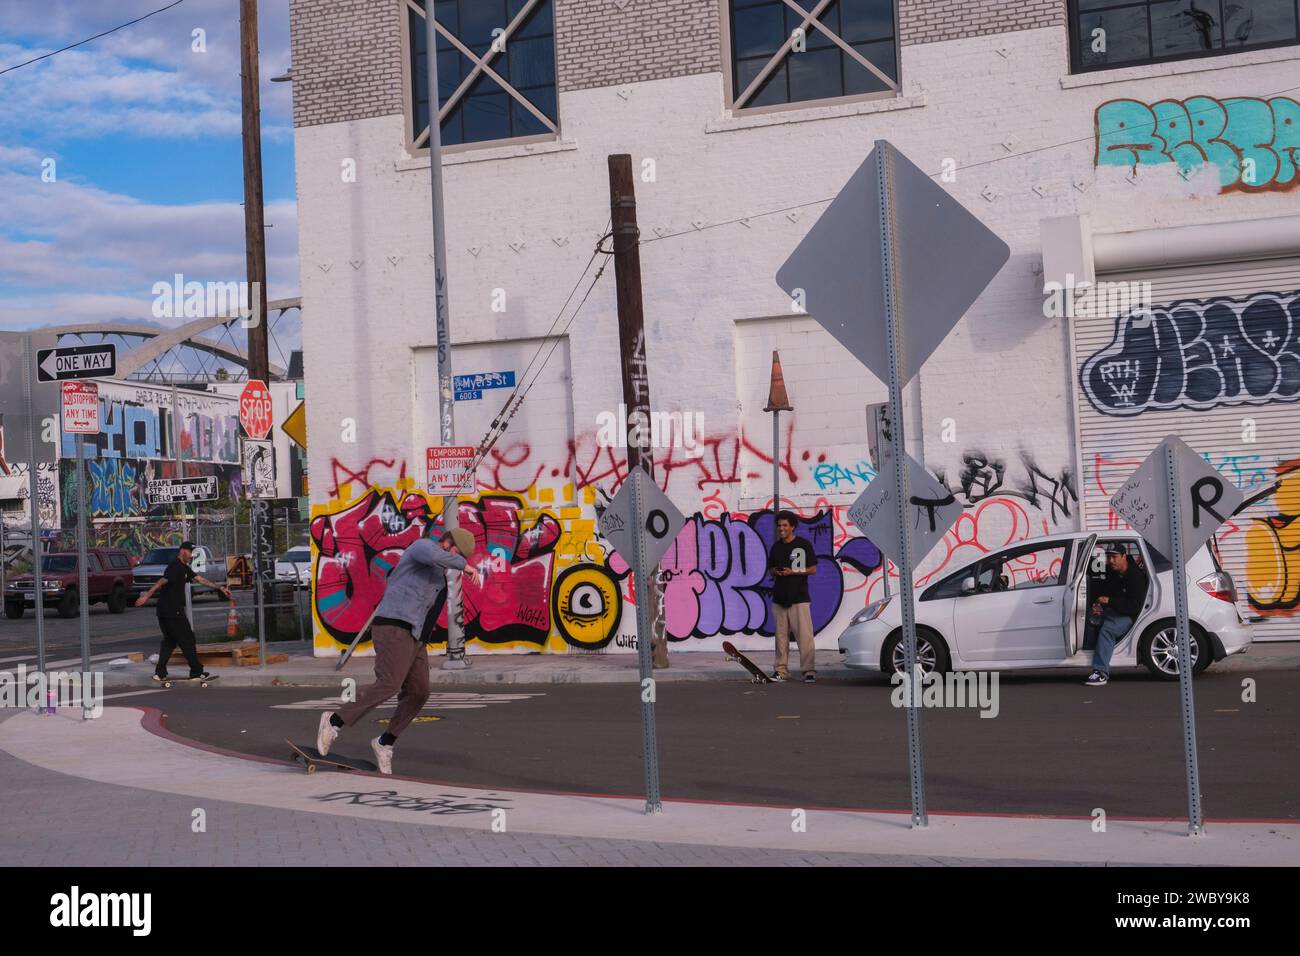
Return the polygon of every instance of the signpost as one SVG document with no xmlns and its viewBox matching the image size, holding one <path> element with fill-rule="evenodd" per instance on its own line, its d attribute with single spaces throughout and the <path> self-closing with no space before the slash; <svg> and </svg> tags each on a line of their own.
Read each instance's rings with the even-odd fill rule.
<svg viewBox="0 0 1300 956">
<path fill-rule="evenodd" d="M 1172 560 L 1181 710 L 1189 810 L 1189 835 L 1201 835 L 1204 827 L 1201 799 L 1193 696 L 1186 575 L 1187 560 L 1206 544 L 1217 528 L 1244 503 L 1244 494 L 1176 435 L 1168 435 L 1110 500 L 1111 508 L 1157 551 Z M 1198 654 L 1210 653 L 1209 647 L 1199 646 Z"/>
<path fill-rule="evenodd" d="M 598 529 L 616 551 L 632 566 L 636 596 L 637 644 L 641 693 L 641 707 L 647 814 L 662 812 L 654 705 L 656 696 L 651 647 L 652 632 L 650 615 L 648 578 L 687 520 L 667 496 L 640 466 L 631 468 L 622 487 L 606 507 L 598 521 Z"/>
<path fill-rule="evenodd" d="M 273 551 L 273 545 L 268 539 L 268 517 L 263 499 L 254 495 L 252 484 L 246 484 L 251 502 L 250 512 L 256 586 L 257 625 L 261 668 L 265 668 L 266 649 L 265 642 L 265 606 L 268 574 L 267 561 Z M 266 438 L 273 426 L 273 403 L 271 394 L 265 382 L 251 378 L 242 390 L 239 400 L 239 415 L 241 424 L 249 439 L 260 441 Z M 244 449 L 245 462 L 249 452 Z M 270 574 L 274 573 L 272 560 Z"/>
<path fill-rule="evenodd" d="M 472 446 L 435 446 L 426 448 L 426 489 L 431 494 L 439 496 L 456 496 L 466 483 L 466 474 L 473 465 L 476 449 Z"/>
<path fill-rule="evenodd" d="M 156 505 L 209 501 L 218 499 L 218 480 L 216 476 L 200 476 L 200 477 L 169 479 L 158 479 L 147 482 L 147 492 L 150 503 Z"/>
<path fill-rule="evenodd" d="M 904 444 L 902 390 L 1009 258 L 1009 247 L 888 142 L 881 139 L 777 273 L 777 284 L 889 387 L 888 419 L 893 448 L 902 451 Z M 876 544 L 891 551 L 898 567 L 907 681 L 915 682 L 916 637 L 911 568 L 918 557 L 910 540 L 917 509 L 923 508 L 936 528 L 943 511 L 932 490 L 914 497 L 909 486 L 918 464 L 907 455 L 896 452 L 868 489 L 881 481 L 875 515 L 893 510 L 888 522 L 895 539 Z M 918 702 L 920 689 L 911 682 L 907 717 L 913 827 L 927 826 Z"/>
<path fill-rule="evenodd" d="M 89 378 L 113 378 L 116 374 L 116 346 L 109 343 L 38 350 L 37 354 L 38 376 L 40 382 L 50 382 Z"/>
<path fill-rule="evenodd" d="M 249 440 L 244 441 L 242 445 L 242 478 L 251 499 L 273 499 L 277 497 L 275 460 L 273 441 L 268 440 Z"/>
<path fill-rule="evenodd" d="M 98 386 L 95 382 L 66 381 L 62 382 L 62 431 L 75 435 L 75 448 L 78 506 L 77 510 L 78 580 L 82 673 L 90 674 L 89 595 L 86 515 L 87 511 L 86 492 L 84 434 L 97 434 L 100 426 Z M 55 374 L 70 379 L 86 378 L 85 364 L 82 360 L 63 362 L 54 349 Z M 106 354 L 102 347 L 99 354 L 108 356 L 100 364 L 106 368 L 111 364 L 115 369 L 115 346 L 108 346 Z M 89 709 L 83 700 L 83 720 L 89 716 Z M 35 491 L 35 465 L 33 461 L 33 495 Z M 36 602 L 41 604 L 42 594 L 37 591 Z"/>
</svg>

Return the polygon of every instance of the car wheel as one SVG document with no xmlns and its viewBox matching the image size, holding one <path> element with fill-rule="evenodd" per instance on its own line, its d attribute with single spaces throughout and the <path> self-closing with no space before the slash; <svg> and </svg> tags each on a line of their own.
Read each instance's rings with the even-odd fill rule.
<svg viewBox="0 0 1300 956">
<path fill-rule="evenodd" d="M 917 628 L 916 661 L 922 668 L 923 674 L 947 672 L 951 667 L 950 654 L 942 638 L 936 633 L 924 628 Z M 883 672 L 888 674 L 905 672 L 905 649 L 901 630 L 893 633 L 886 641 L 882 648 L 881 668 Z"/>
<path fill-rule="evenodd" d="M 9 619 L 19 619 L 23 617 L 24 613 L 24 606 L 20 603 L 6 603 L 4 608 L 5 616 Z"/>
<path fill-rule="evenodd" d="M 1138 644 L 1138 660 L 1154 676 L 1162 680 L 1173 681 L 1179 677 L 1176 629 L 1174 621 L 1162 621 L 1148 628 Z M 1193 675 L 1203 672 L 1211 662 L 1211 653 L 1206 635 L 1199 625 L 1192 623 L 1189 636 Z"/>
<path fill-rule="evenodd" d="M 71 618 L 77 615 L 79 608 L 79 598 L 76 590 L 72 588 L 67 589 L 57 605 L 57 612 L 59 617 L 66 619 Z"/>
<path fill-rule="evenodd" d="M 127 606 L 127 596 L 125 588 L 120 584 L 114 587 L 108 600 L 107 605 L 109 612 L 115 614 L 120 614 L 124 612 Z"/>
</svg>

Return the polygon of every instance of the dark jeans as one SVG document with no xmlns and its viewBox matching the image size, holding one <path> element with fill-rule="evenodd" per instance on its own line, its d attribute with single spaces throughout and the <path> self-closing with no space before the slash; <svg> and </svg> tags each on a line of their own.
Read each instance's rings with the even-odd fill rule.
<svg viewBox="0 0 1300 956">
<path fill-rule="evenodd" d="M 167 664 L 174 650 L 179 647 L 189 665 L 191 678 L 199 676 L 204 672 L 196 651 L 196 639 L 187 617 L 183 612 L 175 615 L 159 615 L 158 620 L 162 635 L 159 657 L 155 673 L 161 677 L 167 677 Z"/>
<path fill-rule="evenodd" d="M 1109 675 L 1110 663 L 1115 645 L 1132 629 L 1134 618 L 1114 614 L 1109 611 L 1104 611 L 1093 659 L 1093 669 L 1103 674 Z"/>
</svg>

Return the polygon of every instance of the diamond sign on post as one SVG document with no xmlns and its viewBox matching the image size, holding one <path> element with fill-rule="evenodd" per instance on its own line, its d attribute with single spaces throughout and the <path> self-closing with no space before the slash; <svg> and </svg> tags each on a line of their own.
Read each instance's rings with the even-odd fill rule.
<svg viewBox="0 0 1300 956">
<path fill-rule="evenodd" d="M 950 490 L 936 480 L 908 454 L 906 458 L 909 471 L 909 513 L 911 520 L 912 561 L 918 561 L 926 556 L 961 515 L 963 509 Z M 888 474 L 880 474 L 872 481 L 848 510 L 849 518 L 884 554 L 896 551 L 900 539 L 897 525 L 896 488 Z M 896 562 L 902 562 L 904 555 L 890 554 Z"/>
<path fill-rule="evenodd" d="M 1007 244 L 890 144 L 885 143 L 892 164 L 896 248 L 892 251 L 898 280 L 897 297 L 906 316 L 901 325 L 903 344 L 899 378 L 906 384 L 1007 261 L 1011 252 Z M 881 250 L 881 215 L 876 167 L 877 159 L 874 148 L 777 272 L 776 283 L 883 382 L 889 381 L 887 325 L 884 313 L 885 280 Z"/>
<path fill-rule="evenodd" d="M 1232 482 L 1210 466 L 1202 456 L 1175 435 L 1169 435 L 1162 441 L 1110 500 L 1110 507 L 1157 551 L 1166 558 L 1173 558 L 1171 506 L 1166 488 L 1165 454 L 1167 445 L 1173 447 L 1178 466 L 1181 525 L 1184 555 L 1189 558 L 1207 542 L 1217 528 L 1242 505 L 1245 496 Z"/>
<path fill-rule="evenodd" d="M 649 573 L 654 569 L 687 520 L 669 498 L 641 468 L 633 467 L 622 487 L 606 507 L 598 521 L 598 530 L 627 562 L 634 565 L 637 529 L 633 509 L 633 482 L 637 483 L 637 492 L 641 497 L 645 519 L 641 529 L 644 533 L 645 572 Z"/>
</svg>

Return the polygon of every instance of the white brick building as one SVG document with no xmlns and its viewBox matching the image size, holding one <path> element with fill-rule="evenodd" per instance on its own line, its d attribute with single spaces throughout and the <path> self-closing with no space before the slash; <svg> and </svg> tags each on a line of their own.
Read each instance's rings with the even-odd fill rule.
<svg viewBox="0 0 1300 956">
<path fill-rule="evenodd" d="M 564 306 L 609 219 L 608 154 L 629 153 L 635 162 L 651 398 L 656 410 L 703 416 L 703 454 L 661 451 L 656 476 L 691 520 L 666 560 L 665 617 L 672 650 L 771 647 L 761 554 L 771 500 L 771 416 L 765 413 L 771 352 L 779 348 L 794 413 L 784 415 L 782 505 L 798 510 L 822 555 L 813 610 L 825 654 L 852 613 L 880 592 L 879 555 L 844 515 L 868 479 L 864 407 L 885 389 L 776 287 L 773 274 L 878 139 L 888 139 L 1011 245 L 1011 260 L 922 370 L 917 453 L 970 507 L 926 565 L 921 582 L 1016 539 L 1112 523 L 1105 499 L 1161 436 L 1177 431 L 1258 500 L 1223 535 L 1223 557 L 1262 639 L 1300 634 L 1300 420 L 1300 57 L 1293 0 L 1256 2 L 1253 22 L 1142 21 L 1092 0 L 839 0 L 817 4 L 840 45 L 813 23 L 764 84 L 760 71 L 788 34 L 791 0 L 535 0 L 507 38 L 493 69 L 528 90 L 513 97 L 482 77 L 443 120 L 454 373 L 511 372 L 536 386 L 478 473 L 479 493 L 461 507 L 485 549 L 510 564 L 467 598 L 471 649 L 626 650 L 634 627 L 629 582 L 593 532 L 595 488 L 613 492 L 624 473 L 620 450 L 597 447 L 598 418 L 622 400 L 612 266 L 571 323 Z M 318 653 L 331 654 L 368 620 L 389 564 L 439 507 L 421 494 L 424 448 L 438 443 L 428 151 L 421 148 L 420 70 L 409 54 L 424 25 L 409 0 L 293 0 L 296 149 L 314 531 Z M 1087 277 L 1151 282 L 1155 333 L 1125 314 L 1067 318 L 1045 314 L 1044 282 Z M 439 2 L 438 18 L 476 56 L 487 54 L 493 6 L 504 31 L 525 0 Z M 477 445 L 510 389 L 455 403 L 457 443 Z M 438 62 L 471 63 L 449 38 Z M 1216 344 L 1188 339 L 1192 326 L 1228 337 Z M 466 76 L 449 68 L 444 100 Z"/>
</svg>

